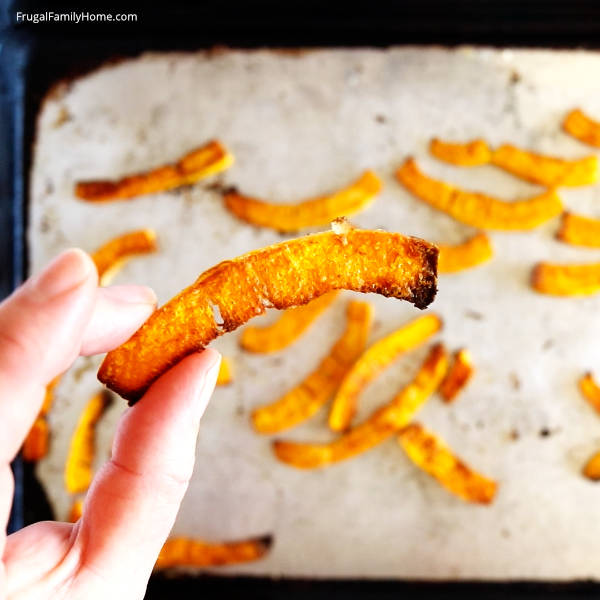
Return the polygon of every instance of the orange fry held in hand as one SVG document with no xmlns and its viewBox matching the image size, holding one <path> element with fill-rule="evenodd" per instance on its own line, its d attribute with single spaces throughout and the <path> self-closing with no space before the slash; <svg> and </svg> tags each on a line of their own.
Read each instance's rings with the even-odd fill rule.
<svg viewBox="0 0 600 600">
<path fill-rule="evenodd" d="M 281 232 L 294 232 L 308 227 L 325 225 L 337 218 L 350 216 L 366 208 L 380 191 L 382 183 L 373 171 L 366 171 L 359 179 L 349 186 L 333 194 L 312 199 L 296 204 L 274 204 L 242 195 L 234 191 L 227 193 L 224 198 L 226 207 L 239 218 L 251 224 L 271 228 Z"/>
<path fill-rule="evenodd" d="M 521 149 L 510 144 L 504 144 L 492 152 L 483 140 L 470 141 L 464 144 L 448 143 L 435 139 L 430 144 L 430 152 L 439 159 L 460 166 L 476 166 L 486 164 L 492 164 L 520 178 L 546 187 L 577 186 L 592 184 L 598 180 L 598 158 L 592 155 L 576 160 L 567 160 L 543 155 Z"/>
<path fill-rule="evenodd" d="M 586 115 L 579 109 L 575 109 L 568 114 L 563 123 L 563 129 L 575 138 L 582 142 L 595 147 L 600 147 L 600 123 L 592 119 Z"/>
<path fill-rule="evenodd" d="M 308 303 L 315 298 L 335 289 L 349 289 L 362 292 L 373 292 L 410 301 L 420 308 L 424 308 L 433 300 L 436 290 L 437 248 L 422 240 L 382 231 L 351 229 L 340 233 L 331 231 L 279 243 L 221 263 L 201 275 L 193 285 L 181 292 L 153 314 L 129 340 L 106 356 L 98 374 L 99 379 L 132 403 L 139 399 L 154 380 L 184 357 L 203 348 L 216 337 L 233 330 L 270 307 L 283 309 Z"/>
<path fill-rule="evenodd" d="M 429 314 L 416 319 L 375 343 L 361 356 L 344 379 L 335 397 L 329 417 L 329 426 L 334 431 L 345 431 L 349 427 L 356 412 L 358 399 L 362 390 L 396 359 L 401 355 L 421 345 L 441 328 L 442 322 L 436 314 Z"/>
<path fill-rule="evenodd" d="M 275 402 L 258 408 L 251 414 L 254 427 L 259 433 L 270 434 L 277 433 L 301 423 L 312 416 L 328 401 L 356 360 L 364 350 L 370 329 L 372 318 L 372 309 L 368 303 L 353 301 L 348 304 L 346 330 L 317 368 L 306 379 Z"/>
<path fill-rule="evenodd" d="M 89 181 L 77 183 L 75 190 L 76 196 L 86 201 L 99 202 L 128 199 L 138 196 L 166 191 L 180 186 L 193 184 L 201 179 L 224 170 L 233 164 L 233 157 L 219 141 L 213 141 L 188 153 L 174 164 L 159 167 L 149 171 L 128 176 L 116 181 L 105 180 Z"/>
<path fill-rule="evenodd" d="M 71 493 L 85 492 L 91 483 L 93 475 L 94 445 L 95 439 L 95 427 L 110 402 L 110 396 L 104 391 L 93 396 L 89 401 L 82 412 L 72 437 L 69 451 L 65 465 L 64 478 L 66 490 Z"/>
<path fill-rule="evenodd" d="M 408 424 L 415 413 L 437 388 L 445 375 L 448 363 L 446 351 L 439 343 L 431 351 L 413 381 L 409 384 L 389 403 L 379 409 L 366 420 L 331 443 L 325 444 L 315 444 L 284 441 L 274 441 L 273 450 L 279 460 L 300 469 L 310 469 L 324 466 L 341 461 L 366 451 L 381 443 Z"/>
<path fill-rule="evenodd" d="M 287 347 L 297 340 L 331 304 L 339 293 L 337 289 L 315 299 L 305 305 L 286 310 L 276 322 L 266 327 L 250 326 L 246 327 L 240 337 L 240 346 L 246 350 L 257 353 L 270 353 L 279 351 Z"/>
<path fill-rule="evenodd" d="M 440 387 L 440 394 L 445 402 L 449 403 L 453 401 L 460 392 L 468 383 L 474 372 L 474 369 L 470 352 L 466 349 L 462 349 L 455 353 L 453 364 Z"/>
<path fill-rule="evenodd" d="M 568 212 L 564 212 L 562 216 L 561 225 L 557 235 L 558 239 L 570 244 L 594 248 L 600 248 L 600 219 L 595 219 L 578 215 Z"/>
<path fill-rule="evenodd" d="M 439 481 L 439 483 L 449 491 L 467 502 L 490 504 L 494 498 L 497 486 L 495 482 L 475 472 L 453 454 L 443 441 L 429 432 L 419 424 L 414 423 L 401 430 L 398 437 L 400 444 L 414 464 Z"/>
<path fill-rule="evenodd" d="M 175 538 L 167 540 L 161 550 L 154 569 L 158 570 L 181 566 L 194 567 L 210 567 L 254 561 L 263 557 L 268 551 L 272 544 L 272 536 L 262 537 L 240 541 L 213 543 L 198 539 L 188 538 Z"/>
<path fill-rule="evenodd" d="M 493 249 L 490 238 L 484 233 L 480 232 L 462 243 L 457 245 L 438 244 L 439 251 L 438 268 L 438 273 L 443 274 L 454 273 L 475 267 L 488 261 L 493 257 Z"/>
<path fill-rule="evenodd" d="M 503 230 L 531 230 L 561 213 L 562 204 L 557 194 L 552 190 L 531 198 L 508 202 L 477 192 L 465 191 L 447 183 L 430 178 L 419 170 L 415 160 L 410 158 L 396 172 L 397 179 L 413 194 L 433 207 L 448 214 L 457 220 L 477 228 Z"/>
<path fill-rule="evenodd" d="M 542 262 L 537 264 L 533 269 L 531 279 L 533 288 L 540 293 L 559 296 L 583 296 L 595 294 L 600 291 L 600 263 L 578 264 L 555 264 Z"/>
</svg>

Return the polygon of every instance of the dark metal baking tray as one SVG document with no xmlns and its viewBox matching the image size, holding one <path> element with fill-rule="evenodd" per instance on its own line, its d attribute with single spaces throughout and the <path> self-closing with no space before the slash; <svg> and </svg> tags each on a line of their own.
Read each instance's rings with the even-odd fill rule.
<svg viewBox="0 0 600 600">
<path fill-rule="evenodd" d="M 383 46 L 402 44 L 475 44 L 505 46 L 598 48 L 600 44 L 600 3 L 589 1 L 558 1 L 476 0 L 369 3 L 360 10 L 351 3 L 295 2 L 251 2 L 239 8 L 222 3 L 201 3 L 191 6 L 174 1 L 153 9 L 141 3 L 121 2 L 118 6 L 96 2 L 83 8 L 88 11 L 137 12 L 137 23 L 16 23 L 16 12 L 70 11 L 82 9 L 71 4 L 12 0 L 0 8 L 0 299 L 6 296 L 24 279 L 28 261 L 26 240 L 28 184 L 36 116 L 45 95 L 56 82 L 82 74 L 104 62 L 132 56 L 148 50 L 195 50 L 217 46 L 255 47 Z M 600 596 L 600 586 L 591 582 L 556 583 L 416 582 L 390 581 L 326 581 L 205 576 L 172 578 L 155 575 L 149 585 L 146 598 L 163 598 L 167 594 L 183 597 L 270 598 L 321 598 L 376 599 L 424 597 L 440 599 L 469 598 L 572 598 Z M 15 498 L 9 529 L 14 531 L 30 523 L 52 517 L 51 510 L 31 468 L 17 459 L 13 465 L 16 482 Z"/>
</svg>

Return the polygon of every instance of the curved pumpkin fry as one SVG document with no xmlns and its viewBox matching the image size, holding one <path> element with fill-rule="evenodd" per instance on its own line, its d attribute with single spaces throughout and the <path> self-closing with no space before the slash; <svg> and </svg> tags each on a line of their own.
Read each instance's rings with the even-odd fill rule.
<svg viewBox="0 0 600 600">
<path fill-rule="evenodd" d="M 446 403 L 452 402 L 460 392 L 468 383 L 474 373 L 474 368 L 470 352 L 464 348 L 456 352 L 454 357 L 454 361 L 450 369 L 440 387 L 440 394 Z"/>
<path fill-rule="evenodd" d="M 560 228 L 557 234 L 558 239 L 570 244 L 594 248 L 600 248 L 600 219 L 595 219 L 574 214 L 567 211 L 563 213 Z"/>
<path fill-rule="evenodd" d="M 455 245 L 438 244 L 439 251 L 438 268 L 438 274 L 444 274 L 455 273 L 464 270 L 469 269 L 489 261 L 493 256 L 493 249 L 490 238 L 483 232 L 476 234 L 461 244 Z"/>
<path fill-rule="evenodd" d="M 21 453 L 23 459 L 28 462 L 35 462 L 40 460 L 48 453 L 49 439 L 49 426 L 45 416 L 38 416 L 34 422 L 22 446 Z"/>
<path fill-rule="evenodd" d="M 600 452 L 596 452 L 586 463 L 582 471 L 583 475 L 587 478 L 593 481 L 600 481 Z"/>
<path fill-rule="evenodd" d="M 446 352 L 442 344 L 437 344 L 432 349 L 413 381 L 409 384 L 390 402 L 373 413 L 369 418 L 329 444 L 315 444 L 284 441 L 278 440 L 273 443 L 273 450 L 279 460 L 300 469 L 309 469 L 326 466 L 346 459 L 366 451 L 381 443 L 408 424 L 415 413 L 440 384 L 447 370 L 448 361 Z"/>
<path fill-rule="evenodd" d="M 429 314 L 416 319 L 373 344 L 358 360 L 344 379 L 334 399 L 329 417 L 329 426 L 334 431 L 345 431 L 349 427 L 356 412 L 358 398 L 362 390 L 398 357 L 422 344 L 439 330 L 443 324 L 436 314 Z"/>
<path fill-rule="evenodd" d="M 556 216 L 562 211 L 562 204 L 557 194 L 552 190 L 528 199 L 507 202 L 482 193 L 465 191 L 444 182 L 433 179 L 420 172 L 415 160 L 410 157 L 396 172 L 397 179 L 412 193 L 435 208 L 448 214 L 457 220 L 469 225 L 483 229 L 512 230 L 528 230 L 536 227 Z"/>
<path fill-rule="evenodd" d="M 182 186 L 192 184 L 206 177 L 225 170 L 233 164 L 234 158 L 219 141 L 211 141 L 205 145 L 191 151 L 185 155 L 174 164 L 159 167 L 149 171 L 127 176 L 116 181 L 104 180 L 87 181 L 77 183 L 75 189 L 75 195 L 81 199 L 92 202 L 99 202 L 129 199 L 138 196 L 161 192 Z"/>
<path fill-rule="evenodd" d="M 232 369 L 229 361 L 224 357 L 222 357 L 216 383 L 219 386 L 226 385 L 230 384 L 233 380 Z"/>
<path fill-rule="evenodd" d="M 559 296 L 583 296 L 595 294 L 600 291 L 600 263 L 578 264 L 555 264 L 540 262 L 533 268 L 531 280 L 533 288 L 540 293 Z"/>
<path fill-rule="evenodd" d="M 579 388 L 582 394 L 589 404 L 600 414 L 600 387 L 595 381 L 591 372 L 587 372 L 579 379 Z"/>
<path fill-rule="evenodd" d="M 437 248 L 422 240 L 382 231 L 351 229 L 344 233 L 326 232 L 284 242 L 223 262 L 202 274 L 193 285 L 184 290 L 155 312 L 129 340 L 106 356 L 97 375 L 101 381 L 130 401 L 135 402 L 156 378 L 187 355 L 204 347 L 217 336 L 235 329 L 253 317 L 263 313 L 267 306 L 283 309 L 304 304 L 329 291 L 339 289 L 378 293 L 410 301 L 420 308 L 426 307 L 434 298 L 436 289 Z"/>
<path fill-rule="evenodd" d="M 207 567 L 248 562 L 260 559 L 267 553 L 272 544 L 272 536 L 264 536 L 262 537 L 239 541 L 216 543 L 207 542 L 203 540 L 190 538 L 173 538 L 166 541 L 161 550 L 155 565 L 156 570 L 180 566 L 197 567 Z"/>
<path fill-rule="evenodd" d="M 110 402 L 110 397 L 105 391 L 95 395 L 89 400 L 80 417 L 72 437 L 69 452 L 65 463 L 64 478 L 66 490 L 71 493 L 85 492 L 91 483 L 93 474 L 92 470 L 94 454 L 95 427 Z"/>
<path fill-rule="evenodd" d="M 157 248 L 156 243 L 156 235 L 153 229 L 144 229 L 142 230 L 134 231 L 123 234 L 111 240 L 102 246 L 91 255 L 91 257 L 95 264 L 99 275 L 100 285 L 107 285 L 114 275 L 128 260 L 137 255 L 154 252 Z"/>
<path fill-rule="evenodd" d="M 352 301 L 348 304 L 346 330 L 319 365 L 307 378 L 274 403 L 257 408 L 252 415 L 252 420 L 255 430 L 264 434 L 274 434 L 294 426 L 306 420 L 316 413 L 330 398 L 340 384 L 343 378 L 363 351 L 370 331 L 373 310 L 370 305 L 364 302 Z"/>
<path fill-rule="evenodd" d="M 573 109 L 566 117 L 563 123 L 563 129 L 572 136 L 582 142 L 595 147 L 600 147 L 600 123 L 592 119 L 579 109 Z"/>
<path fill-rule="evenodd" d="M 319 297 L 304 305 L 286 310 L 276 322 L 265 327 L 249 326 L 245 328 L 240 337 L 240 346 L 248 351 L 258 353 L 271 353 L 279 351 L 294 343 L 333 302 L 339 294 L 339 290 L 335 290 Z"/>
<path fill-rule="evenodd" d="M 77 522 L 81 517 L 83 513 L 83 508 L 84 502 L 81 498 L 77 500 L 75 500 L 71 506 L 68 517 L 68 522 L 73 523 Z"/>
<path fill-rule="evenodd" d="M 442 440 L 428 431 L 418 423 L 414 423 L 401 430 L 398 436 L 398 441 L 414 464 L 433 477 L 444 487 L 449 491 L 460 498 L 469 502 L 488 504 L 492 502 L 496 493 L 497 485 L 494 481 L 485 477 L 473 470 L 455 456 Z"/>
<path fill-rule="evenodd" d="M 358 180 L 347 187 L 333 194 L 312 199 L 296 204 L 274 204 L 242 195 L 233 190 L 224 196 L 225 206 L 239 218 L 251 224 L 274 229 L 280 232 L 293 232 L 309 227 L 325 225 L 337 218 L 353 215 L 367 207 L 381 190 L 382 183 L 375 173 L 371 171 L 365 171 Z"/>
<path fill-rule="evenodd" d="M 548 187 L 589 185 L 598 181 L 599 174 L 597 157 L 593 155 L 574 160 L 569 160 L 543 155 L 522 149 L 510 144 L 505 144 L 492 151 L 483 140 L 475 140 L 463 144 L 457 143 L 449 143 L 434 139 L 430 145 L 430 152 L 440 160 L 459 166 L 475 166 L 487 164 L 492 164 L 524 180 Z"/>
<path fill-rule="evenodd" d="M 491 161 L 492 153 L 489 147 L 485 141 L 481 139 L 477 139 L 466 143 L 455 143 L 445 142 L 437 138 L 431 140 L 429 149 L 432 155 L 441 160 L 459 166 L 467 167 L 485 165 Z"/>
</svg>

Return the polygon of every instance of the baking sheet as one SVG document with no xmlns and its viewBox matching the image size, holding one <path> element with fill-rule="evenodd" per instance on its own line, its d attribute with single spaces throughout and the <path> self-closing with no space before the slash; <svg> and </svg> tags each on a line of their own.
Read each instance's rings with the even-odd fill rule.
<svg viewBox="0 0 600 600">
<path fill-rule="evenodd" d="M 416 156 L 426 173 L 506 198 L 530 195 L 541 189 L 489 167 L 459 170 L 427 156 L 430 137 L 464 140 L 483 135 L 493 144 L 509 141 L 541 152 L 575 158 L 590 151 L 559 131 L 564 112 L 575 106 L 600 115 L 600 98 L 595 94 L 600 58 L 596 53 L 473 49 L 401 48 L 386 50 L 335 50 L 287 53 L 268 51 L 149 55 L 104 68 L 55 91 L 45 102 L 39 120 L 32 176 L 29 240 L 32 272 L 67 245 L 92 250 L 116 234 L 141 226 L 157 229 L 161 253 L 131 261 L 114 281 L 152 285 L 162 303 L 213 263 L 282 239 L 279 234 L 240 223 L 225 211 L 214 180 L 259 197 L 288 203 L 341 187 L 369 167 L 384 179 L 385 188 L 372 207 L 352 219 L 360 227 L 381 227 L 448 243 L 459 242 L 473 232 L 411 197 L 393 178 L 393 172 L 407 155 Z M 450 348 L 469 346 L 479 372 L 457 403 L 447 407 L 434 397 L 418 416 L 477 469 L 501 482 L 497 499 L 491 507 L 465 505 L 411 465 L 393 440 L 358 458 L 320 471 L 301 472 L 275 461 L 267 438 L 254 434 L 248 421 L 251 408 L 275 399 L 311 371 L 344 328 L 344 305 L 353 294 L 347 291 L 301 340 L 284 352 L 266 357 L 244 354 L 237 347 L 238 330 L 214 343 L 235 364 L 235 384 L 217 390 L 205 415 L 198 443 L 195 474 L 172 533 L 218 540 L 273 533 L 276 541 L 269 556 L 260 562 L 217 570 L 222 574 L 245 573 L 281 576 L 456 579 L 547 579 L 598 578 L 600 541 L 595 519 L 600 488 L 580 477 L 581 464 L 600 444 L 600 422 L 577 393 L 576 378 L 599 362 L 598 298 L 567 300 L 537 295 L 528 288 L 529 271 L 537 260 L 599 261 L 600 251 L 570 248 L 553 240 L 556 221 L 531 233 L 492 234 L 497 256 L 482 268 L 440 278 L 438 298 L 430 309 L 445 318 L 442 338 Z M 236 155 L 236 165 L 226 173 L 194 187 L 124 202 L 95 206 L 75 200 L 72 191 L 75 180 L 118 176 L 164 163 L 216 136 Z M 61 480 L 70 435 L 82 406 L 99 385 L 94 375 L 101 359 L 80 359 L 59 386 L 50 419 L 53 433 L 51 453 L 37 468 L 58 517 L 65 517 L 71 502 Z M 359 419 L 387 400 L 409 380 L 426 351 L 425 347 L 399 361 L 362 394 Z M 372 342 L 419 314 L 410 304 L 369 295 L 377 313 Z M 566 205 L 581 213 L 599 216 L 597 187 L 560 190 Z M 324 411 L 285 436 L 294 439 L 327 440 Z M 99 427 L 99 460 L 105 459 L 116 421 L 125 403 L 116 402 Z M 273 310 L 262 322 L 277 318 Z"/>
</svg>

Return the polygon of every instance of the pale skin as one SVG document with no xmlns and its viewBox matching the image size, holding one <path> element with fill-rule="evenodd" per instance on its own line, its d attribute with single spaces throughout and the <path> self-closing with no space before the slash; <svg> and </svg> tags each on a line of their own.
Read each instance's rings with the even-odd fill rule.
<svg viewBox="0 0 600 600">
<path fill-rule="evenodd" d="M 87 494 L 82 518 L 76 523 L 39 522 L 7 537 L 6 529 L 15 485 L 10 466 L 41 406 L 46 384 L 70 367 L 77 356 L 104 353 L 128 339 L 155 309 L 156 298 L 151 289 L 140 286 L 99 287 L 96 270 L 89 256 L 79 250 L 70 250 L 57 257 L 45 270 L 33 277 L 0 304 L 0 517 L 3 527 L 0 537 L 0 600 L 143 598 L 147 582 L 160 549 L 169 534 L 193 470 L 196 440 L 201 418 L 214 388 L 221 358 L 213 349 L 190 355 L 157 380 L 138 403 L 125 411 L 116 429 L 111 459 L 99 470 Z"/>
</svg>

